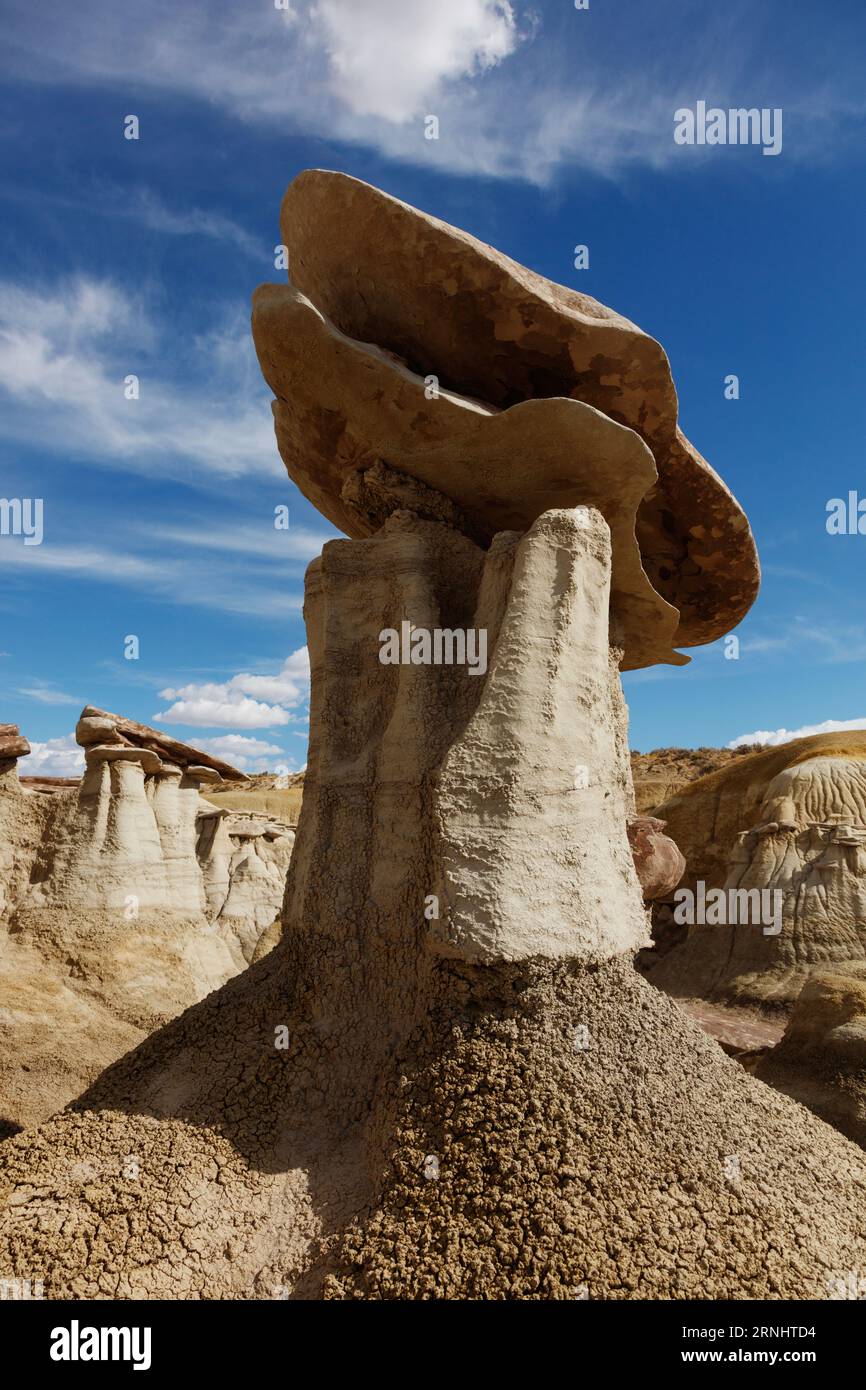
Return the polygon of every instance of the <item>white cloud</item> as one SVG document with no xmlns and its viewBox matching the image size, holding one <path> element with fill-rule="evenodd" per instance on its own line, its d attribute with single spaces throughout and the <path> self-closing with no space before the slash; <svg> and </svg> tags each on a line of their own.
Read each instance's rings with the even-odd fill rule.
<svg viewBox="0 0 866 1390">
<path fill-rule="evenodd" d="M 521 178 L 545 185 L 563 165 L 611 173 L 633 164 L 696 168 L 719 151 L 673 144 L 673 112 L 701 96 L 712 105 L 784 105 L 787 160 L 838 151 L 840 141 L 856 139 L 856 117 L 862 113 L 854 54 L 842 18 L 808 29 L 795 18 L 782 37 L 743 0 L 706 8 L 684 26 L 680 0 L 632 8 L 627 21 L 575 11 L 569 0 L 559 0 L 545 11 L 531 0 L 298 0 L 289 14 L 270 5 L 213 7 L 202 0 L 153 0 L 144 8 L 97 0 L 74 10 L 58 9 L 47 28 L 30 0 L 6 0 L 15 37 L 5 61 L 18 78 L 137 92 L 165 91 L 218 105 L 238 118 L 276 129 L 372 147 L 385 156 L 454 172 Z M 423 116 L 439 116 L 440 139 L 424 139 Z M 789 138 L 788 118 L 800 115 L 796 135 Z M 766 160 L 749 160 L 760 171 Z"/>
<path fill-rule="evenodd" d="M 860 730 L 866 729 L 866 716 L 846 721 L 828 720 L 818 724 L 803 726 L 793 731 L 782 728 L 772 731 L 760 730 L 738 736 L 726 746 L 732 749 L 744 744 L 759 744 L 765 746 L 778 746 L 797 739 L 819 734 Z"/>
<path fill-rule="evenodd" d="M 319 555 L 325 542 L 332 537 L 322 532 L 310 530 L 303 526 L 280 530 L 275 529 L 272 516 L 265 516 L 261 524 L 240 524 L 236 526 L 217 528 L 204 524 L 200 527 L 184 526 L 158 526 L 152 530 L 155 537 L 188 547 L 216 550 L 224 555 L 229 553 L 247 556 L 307 561 Z"/>
<path fill-rule="evenodd" d="M 197 741 L 196 746 L 203 751 L 208 752 L 213 756 L 227 760 L 242 756 L 255 756 L 259 757 L 282 754 L 284 750 L 279 746 L 258 738 L 236 734 L 229 734 Z"/>
<path fill-rule="evenodd" d="M 272 247 L 264 245 L 232 219 L 216 211 L 190 207 L 180 210 L 172 209 L 152 190 L 145 186 L 134 190 L 107 188 L 103 206 L 91 200 L 88 205 L 91 211 L 103 211 L 109 215 L 121 216 L 139 225 L 168 235 L 205 237 L 228 242 L 252 257 L 263 260 L 272 255 Z"/>
<path fill-rule="evenodd" d="M 277 772 L 301 770 L 289 766 L 285 752 L 282 748 L 265 740 L 238 734 L 229 734 L 196 741 L 196 746 L 205 752 L 230 763 L 245 772 Z"/>
<path fill-rule="evenodd" d="M 329 61 L 331 90 L 355 115 L 380 117 L 398 124 L 423 114 L 439 98 L 444 83 L 492 68 L 516 50 L 519 35 L 512 6 L 503 0 L 385 0 L 315 0 L 309 13 L 317 39 Z"/>
<path fill-rule="evenodd" d="M 309 681 L 309 657 L 305 646 L 287 657 L 280 671 L 272 675 L 239 673 L 226 682 L 191 683 L 179 688 L 166 688 L 159 692 L 162 698 L 173 702 L 170 707 L 153 716 L 155 721 L 209 727 L 244 728 L 266 728 L 287 725 L 296 717 L 288 712 L 302 703 L 307 696 Z"/>
<path fill-rule="evenodd" d="M 192 698 L 187 697 L 177 698 L 168 709 L 156 713 L 153 717 L 155 722 L 191 725 L 201 727 L 267 728 L 287 724 L 290 717 L 285 710 L 237 694 L 223 697 L 216 693 L 220 687 L 203 686 L 203 695 Z M 163 698 L 172 698 L 171 693 L 163 691 Z"/>
<path fill-rule="evenodd" d="M 138 472 L 180 477 L 188 483 L 190 471 L 226 477 L 254 474 L 282 475 L 269 406 L 270 397 L 256 363 L 245 310 L 236 309 L 209 333 L 206 353 L 200 351 L 205 338 L 173 341 L 169 360 L 163 349 L 169 329 L 153 321 L 144 304 L 110 282 L 81 277 L 66 278 L 49 289 L 0 281 L 0 401 L 3 405 L 3 436 L 35 445 Z M 124 383 L 128 374 L 139 377 L 139 399 L 126 400 Z M 165 360 L 173 362 L 172 377 L 164 377 Z M 175 383 L 182 371 L 183 388 Z"/>
<path fill-rule="evenodd" d="M 84 769 L 84 753 L 75 741 L 74 734 L 70 734 L 41 742 L 31 741 L 31 754 L 19 762 L 19 776 L 50 776 L 71 777 L 80 776 Z"/>
</svg>

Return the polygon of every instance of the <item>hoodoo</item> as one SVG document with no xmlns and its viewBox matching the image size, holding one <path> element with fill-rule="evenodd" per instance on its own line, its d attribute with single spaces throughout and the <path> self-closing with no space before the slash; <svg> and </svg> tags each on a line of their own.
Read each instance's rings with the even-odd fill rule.
<svg viewBox="0 0 866 1390">
<path fill-rule="evenodd" d="M 757 591 L 757 564 L 745 517 L 722 483 L 677 431 L 675 395 L 663 349 L 620 316 L 517 265 L 458 231 L 343 175 L 309 171 L 288 190 L 283 227 L 295 284 L 257 291 L 252 327 L 262 369 L 274 392 L 277 439 L 292 478 L 351 539 L 331 541 L 307 571 L 305 612 L 311 657 L 311 740 L 301 816 L 284 899 L 282 940 L 270 954 L 110 1068 L 69 1111 L 2 1146 L 0 1262 L 11 1273 L 44 1278 L 49 1296 L 333 1298 L 823 1298 L 866 1258 L 859 1214 L 866 1199 L 866 1161 L 857 1149 L 789 1099 L 753 1081 L 632 966 L 648 931 L 626 826 L 634 809 L 619 669 L 681 659 L 674 644 L 707 641 L 736 623 Z M 407 622 L 424 629 L 487 630 L 487 671 L 452 664 L 382 664 L 378 634 Z M 69 1157 L 100 1156 L 100 1177 L 78 1186 L 69 1177 Z M 137 1178 L 124 1177 L 121 1155 L 141 1155 Z"/>
</svg>

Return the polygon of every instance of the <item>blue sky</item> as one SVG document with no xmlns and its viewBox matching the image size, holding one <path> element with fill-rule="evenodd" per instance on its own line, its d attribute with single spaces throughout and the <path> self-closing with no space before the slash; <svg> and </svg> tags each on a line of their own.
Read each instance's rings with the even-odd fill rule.
<svg viewBox="0 0 866 1390">
<path fill-rule="evenodd" d="M 275 271 L 279 199 L 292 176 L 309 165 L 345 170 L 464 228 L 547 276 L 593 295 L 642 326 L 666 346 L 680 395 L 682 427 L 738 495 L 753 523 L 765 571 L 761 597 L 739 630 L 739 660 L 725 660 L 722 643 L 694 651 L 689 669 L 658 668 L 626 677 L 634 747 L 722 744 L 759 730 L 768 738 L 831 721 L 866 723 L 865 537 L 827 534 L 826 502 L 866 488 L 864 461 L 864 153 L 866 13 L 858 0 L 712 5 L 691 0 L 594 0 L 580 12 L 567 0 L 295 0 L 280 10 L 266 0 L 37 6 L 6 0 L 0 110 L 4 166 L 0 228 L 0 495 L 44 500 L 43 544 L 0 535 L 0 721 L 17 721 L 36 748 L 26 770 L 72 771 L 71 730 L 85 701 L 152 722 L 250 768 L 303 765 L 307 732 L 303 568 L 334 532 L 288 481 L 273 442 L 268 391 L 260 378 L 247 328 L 251 290 Z M 677 146 L 673 111 L 698 103 L 783 109 L 783 151 L 769 158 L 756 146 Z M 575 244 L 590 246 L 590 269 L 573 269 Z M 440 139 L 424 140 L 424 117 L 439 116 Z M 290 530 L 274 529 L 274 508 L 289 506 Z M 139 117 L 140 139 L 123 139 L 126 115 Z M 724 378 L 739 376 L 740 400 L 725 400 Z M 124 379 L 139 376 L 139 400 L 124 399 Z M 124 659 L 124 639 L 139 637 L 139 659 Z"/>
</svg>

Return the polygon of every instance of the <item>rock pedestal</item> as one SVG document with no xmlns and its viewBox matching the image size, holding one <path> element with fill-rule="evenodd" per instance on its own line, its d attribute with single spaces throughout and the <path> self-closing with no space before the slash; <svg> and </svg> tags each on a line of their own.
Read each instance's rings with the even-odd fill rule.
<svg viewBox="0 0 866 1390">
<path fill-rule="evenodd" d="M 598 513 L 586 508 L 545 513 L 524 536 L 502 533 L 487 553 L 447 527 L 396 513 L 369 542 L 330 542 L 308 571 L 306 608 L 313 680 L 310 746 L 302 816 L 286 908 L 289 924 L 316 920 L 316 930 L 344 940 L 348 920 L 381 920 L 394 939 L 425 938 L 429 951 L 477 962 L 518 960 L 537 955 L 594 961 L 642 945 L 647 926 L 625 827 L 632 802 L 625 717 L 616 661 L 608 642 L 610 547 L 607 526 Z M 463 664 L 383 664 L 384 633 L 409 621 L 421 656 L 425 635 L 441 631 L 476 634 L 489 656 L 483 673 Z"/>
<path fill-rule="evenodd" d="M 0 724 L 0 789 L 17 781 L 17 761 L 20 757 L 29 755 L 31 750 L 29 743 L 25 737 L 21 735 L 17 724 Z"/>
<path fill-rule="evenodd" d="M 370 540 L 329 543 L 308 571 L 306 608 L 312 665 L 312 739 L 301 817 L 287 885 L 281 941 L 265 958 L 152 1036 L 103 1075 L 71 1109 L 0 1150 L 0 1265 L 11 1276 L 43 1277 L 48 1297 L 427 1298 L 495 1299 L 825 1297 L 840 1273 L 866 1262 L 856 1203 L 866 1200 L 866 1162 L 849 1144 L 784 1096 L 762 1090 L 667 998 L 636 975 L 631 957 L 645 937 L 645 915 L 625 827 L 630 802 L 623 708 L 606 632 L 607 533 L 599 515 L 548 512 L 524 536 L 500 535 L 486 554 L 454 529 L 397 514 Z M 382 663 L 383 638 L 406 622 L 421 654 L 426 631 L 487 630 L 487 666 Z M 98 1174 L 76 1182 L 69 1158 L 99 1157 Z M 131 1152 L 139 1159 L 134 1180 L 123 1163 Z M 224 885 L 215 862 L 210 892 Z"/>
</svg>

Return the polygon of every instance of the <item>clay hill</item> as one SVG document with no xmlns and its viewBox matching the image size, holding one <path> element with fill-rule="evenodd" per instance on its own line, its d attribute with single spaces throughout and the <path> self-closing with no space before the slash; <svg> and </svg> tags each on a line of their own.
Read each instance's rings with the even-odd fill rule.
<svg viewBox="0 0 866 1390">
<path fill-rule="evenodd" d="M 246 779 L 236 769 L 157 731 L 94 707 L 86 707 L 75 732 L 85 752 L 86 770 L 81 782 L 18 780 L 17 763 L 30 749 L 17 732 L 0 734 L 0 891 L 0 1123 L 7 1133 L 36 1122 L 72 1099 L 107 1066 L 150 1032 L 245 968 L 257 952 L 260 938 L 278 916 L 294 835 L 293 828 L 270 814 L 210 803 L 201 794 L 228 784 L 242 789 Z"/>
<path fill-rule="evenodd" d="M 758 591 L 758 565 L 746 517 L 721 480 L 677 428 L 677 398 L 663 348 L 622 316 L 517 264 L 462 232 L 345 175 L 307 170 L 287 190 L 280 223 L 293 280 L 255 294 L 252 335 L 273 394 L 276 437 L 291 478 L 349 538 L 331 541 L 307 569 L 305 607 L 312 675 L 310 756 L 277 947 L 111 1066 L 67 1111 L 0 1146 L 0 1269 L 44 1281 L 48 1297 L 282 1298 L 826 1298 L 844 1272 L 865 1267 L 866 1157 L 791 1098 L 752 1079 L 632 965 L 648 929 L 627 826 L 635 811 L 620 670 L 686 659 L 678 648 L 711 640 L 738 622 Z M 422 653 L 433 632 L 487 634 L 485 670 L 459 660 L 383 663 L 379 633 L 408 621 Z"/>
<path fill-rule="evenodd" d="M 658 815 L 685 856 L 684 888 L 724 889 L 726 893 L 775 893 L 781 910 L 778 930 L 765 931 L 762 922 L 692 925 L 685 940 L 658 961 L 649 978 L 672 993 L 743 1003 L 791 1005 L 815 968 L 866 959 L 866 730 L 814 736 L 749 754 L 685 786 L 658 808 Z"/>
<path fill-rule="evenodd" d="M 273 816 L 291 825 L 297 825 L 303 794 L 304 772 L 293 774 L 248 774 L 244 785 L 228 782 L 208 788 L 207 797 L 213 804 L 228 808 Z"/>
<path fill-rule="evenodd" d="M 663 748 L 644 753 L 633 750 L 630 755 L 637 811 L 640 815 L 655 812 L 685 785 L 721 768 L 758 749 L 756 745 L 739 747 L 735 749 L 702 747 L 696 749 L 682 748 Z"/>
</svg>

